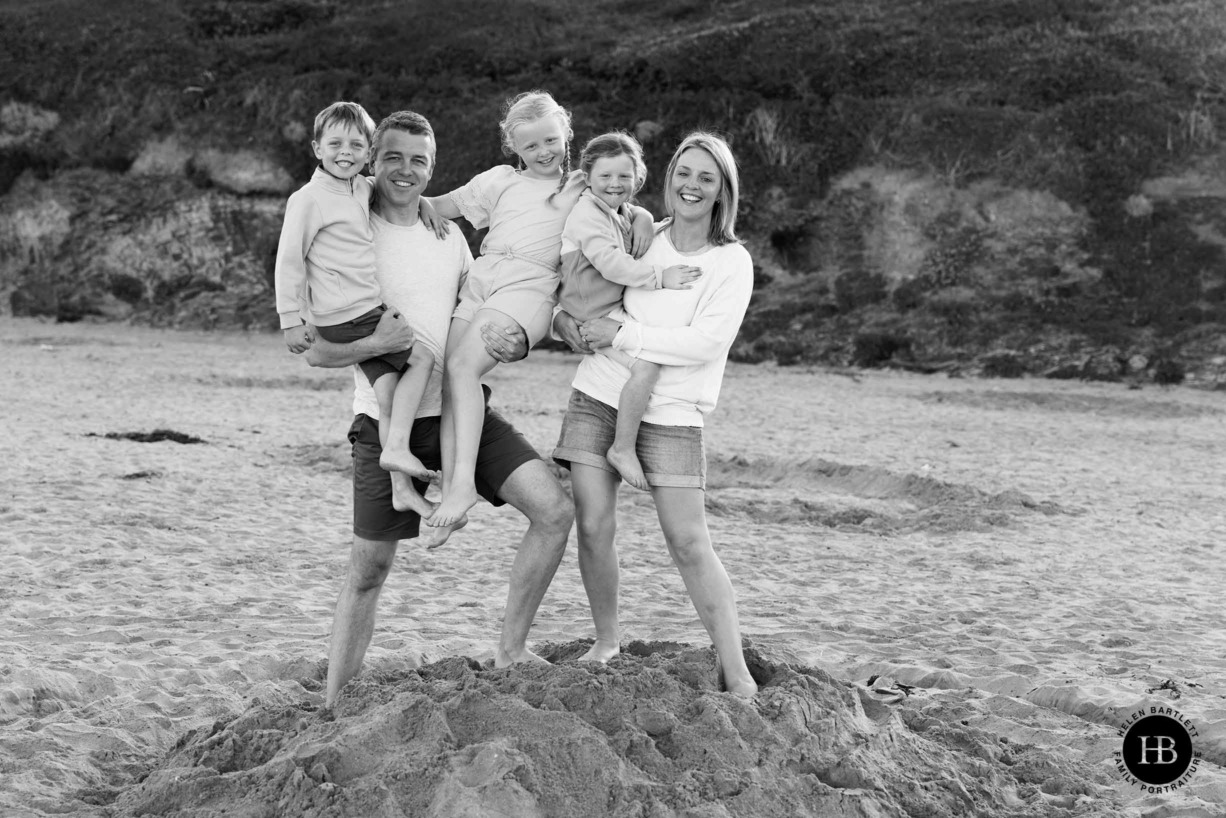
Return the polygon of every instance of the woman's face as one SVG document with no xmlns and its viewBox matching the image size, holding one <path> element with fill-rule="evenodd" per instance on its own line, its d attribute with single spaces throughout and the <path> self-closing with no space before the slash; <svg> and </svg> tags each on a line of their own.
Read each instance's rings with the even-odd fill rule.
<svg viewBox="0 0 1226 818">
<path fill-rule="evenodd" d="M 667 184 L 666 195 L 672 207 L 674 218 L 687 220 L 709 220 L 722 188 L 722 174 L 714 158 L 705 150 L 695 147 L 687 148 L 679 157 Z"/>
</svg>

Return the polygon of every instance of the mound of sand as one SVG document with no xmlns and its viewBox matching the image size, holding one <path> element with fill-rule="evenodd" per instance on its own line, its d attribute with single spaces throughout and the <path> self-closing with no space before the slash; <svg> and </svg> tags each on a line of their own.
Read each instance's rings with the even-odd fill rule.
<svg viewBox="0 0 1226 818">
<path fill-rule="evenodd" d="M 667 643 L 633 643 L 606 667 L 572 662 L 587 646 L 574 642 L 548 649 L 555 666 L 521 666 L 500 671 L 457 656 L 394 674 L 369 674 L 350 685 L 333 712 L 287 701 L 255 703 L 238 718 L 188 733 L 144 781 L 120 795 L 113 807 L 121 815 L 208 816 L 616 816 L 1050 816 L 1117 814 L 1104 772 L 1061 760 L 960 721 L 947 712 L 884 703 L 871 689 L 836 680 L 822 671 L 772 660 L 750 644 L 746 654 L 763 691 L 751 702 L 721 692 L 714 651 Z"/>
</svg>

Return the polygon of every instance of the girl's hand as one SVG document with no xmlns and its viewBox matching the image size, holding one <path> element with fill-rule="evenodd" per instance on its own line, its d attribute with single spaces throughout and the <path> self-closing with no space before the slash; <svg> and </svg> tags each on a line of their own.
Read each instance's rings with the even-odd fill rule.
<svg viewBox="0 0 1226 818">
<path fill-rule="evenodd" d="M 440 216 L 433 205 L 424 197 L 419 198 L 419 211 L 420 217 L 425 226 L 432 231 L 439 240 L 445 239 L 449 232 L 450 224 L 448 220 Z"/>
<path fill-rule="evenodd" d="M 649 212 L 641 208 L 635 210 L 631 226 L 631 253 L 634 258 L 641 258 L 650 247 L 654 239 L 655 235 L 653 218 Z"/>
<path fill-rule="evenodd" d="M 662 276 L 662 287 L 666 289 L 679 290 L 688 290 L 693 288 L 689 282 L 695 281 L 702 276 L 701 268 L 685 265 L 675 265 L 664 270 Z"/>
<path fill-rule="evenodd" d="M 300 354 L 308 350 L 313 344 L 315 339 L 313 329 L 308 325 L 304 324 L 302 325 L 284 330 L 284 337 L 290 351 L 295 354 Z"/>
<path fill-rule="evenodd" d="M 563 310 L 556 314 L 553 325 L 555 331 L 571 348 L 575 352 L 589 354 L 593 351 L 591 347 L 582 337 L 578 323 L 567 311 Z"/>
<path fill-rule="evenodd" d="M 604 317 L 590 320 L 579 325 L 580 335 L 588 344 L 592 348 L 598 348 L 611 346 L 614 338 L 622 326 L 620 322 Z"/>
</svg>

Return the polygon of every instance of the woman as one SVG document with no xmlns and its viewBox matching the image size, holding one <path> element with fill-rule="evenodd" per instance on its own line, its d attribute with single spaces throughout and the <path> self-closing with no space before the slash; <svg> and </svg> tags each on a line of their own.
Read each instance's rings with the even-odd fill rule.
<svg viewBox="0 0 1226 818">
<path fill-rule="evenodd" d="M 627 288 L 622 310 L 580 325 L 565 311 L 555 317 L 555 331 L 579 352 L 607 346 L 664 365 L 638 434 L 637 451 L 655 503 L 667 547 L 717 651 L 728 692 L 750 697 L 758 690 L 743 658 L 733 588 L 713 547 L 706 524 L 704 498 L 706 465 L 702 436 L 703 419 L 715 406 L 729 350 L 750 300 L 753 276 L 751 257 L 734 235 L 740 185 L 734 158 L 726 142 L 713 134 L 694 132 L 683 140 L 670 162 L 665 183 L 665 207 L 668 215 L 643 261 L 664 267 L 680 264 L 702 268 L 703 274 L 688 290 Z M 587 355 L 580 364 L 554 459 L 571 470 L 578 526 L 580 569 L 596 628 L 596 642 L 583 659 L 605 661 L 619 652 L 618 605 L 619 564 L 614 542 L 616 500 L 621 478 L 605 457 L 614 439 L 618 397 L 630 371 L 607 355 Z"/>
</svg>

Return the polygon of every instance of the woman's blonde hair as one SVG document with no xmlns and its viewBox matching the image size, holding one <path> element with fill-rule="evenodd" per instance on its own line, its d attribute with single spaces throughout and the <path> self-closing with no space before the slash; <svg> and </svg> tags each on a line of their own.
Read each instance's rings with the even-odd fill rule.
<svg viewBox="0 0 1226 818">
<path fill-rule="evenodd" d="M 676 195 L 672 186 L 672 179 L 680 158 L 686 151 L 692 148 L 703 150 L 711 156 L 721 173 L 721 188 L 712 213 L 709 239 L 715 246 L 740 242 L 735 233 L 735 225 L 739 201 L 739 175 L 735 158 L 727 142 L 718 135 L 703 131 L 695 131 L 686 136 L 676 150 L 667 168 L 665 183 L 665 209 L 670 218 L 675 213 Z"/>
</svg>

